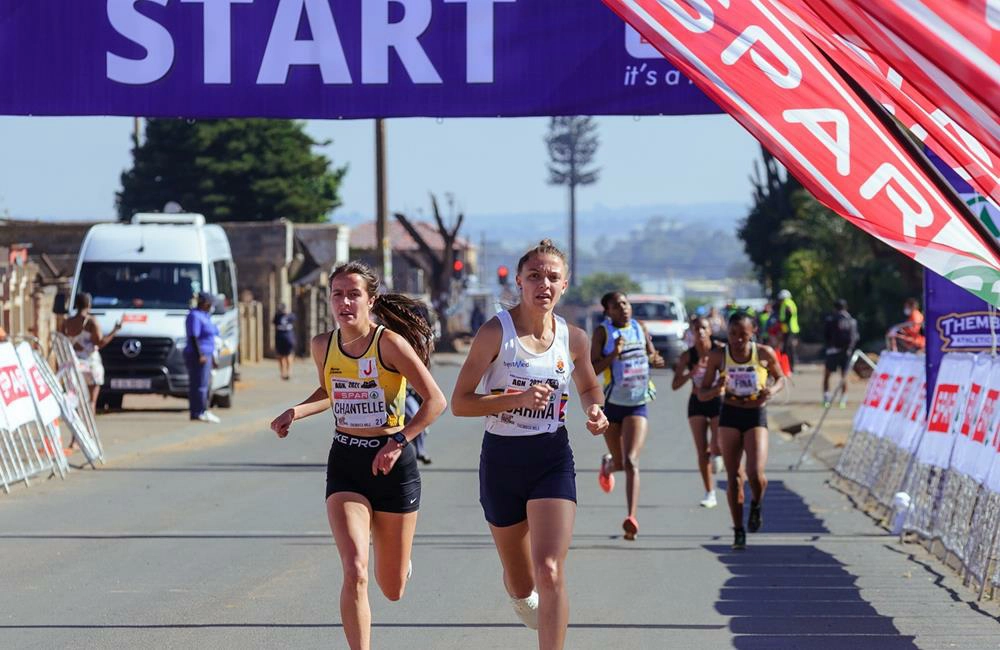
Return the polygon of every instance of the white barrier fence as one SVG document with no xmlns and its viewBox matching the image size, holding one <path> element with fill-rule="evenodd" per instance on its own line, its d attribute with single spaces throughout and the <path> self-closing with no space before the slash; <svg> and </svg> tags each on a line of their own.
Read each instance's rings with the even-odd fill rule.
<svg viewBox="0 0 1000 650">
<path fill-rule="evenodd" d="M 987 585 L 1000 586 L 1000 567 L 997 562 L 1000 521 L 1000 358 L 960 353 L 944 355 L 928 410 L 923 355 L 888 353 L 881 357 L 853 421 L 853 430 L 835 469 L 841 486 L 854 493 L 863 507 L 885 518 L 895 515 L 891 525 L 895 533 L 912 533 L 940 548 L 960 563 L 967 582 L 974 579 L 984 592 Z"/>
<path fill-rule="evenodd" d="M 104 462 L 95 424 L 84 392 L 80 392 L 78 383 L 83 381 L 74 362 L 59 370 L 62 381 L 52 371 L 47 362 L 25 339 L 16 345 L 9 342 L 0 342 L 0 487 L 8 493 L 11 485 L 19 483 L 30 485 L 32 478 L 58 476 L 65 478 L 69 468 L 63 449 L 60 431 L 60 420 L 66 422 L 91 466 L 95 461 Z M 69 340 L 57 334 L 66 344 Z M 81 417 L 81 408 L 88 413 Z"/>
</svg>

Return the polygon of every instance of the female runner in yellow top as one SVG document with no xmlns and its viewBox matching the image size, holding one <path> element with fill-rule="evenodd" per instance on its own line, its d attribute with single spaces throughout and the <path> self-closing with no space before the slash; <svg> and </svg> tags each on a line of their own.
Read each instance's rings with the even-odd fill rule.
<svg viewBox="0 0 1000 650">
<path fill-rule="evenodd" d="M 698 397 L 705 402 L 719 395 L 724 395 L 719 421 L 720 444 L 727 473 L 727 495 L 734 528 L 734 549 L 743 550 L 746 544 L 746 531 L 743 526 L 744 485 L 740 470 L 742 458 L 746 453 L 746 473 L 749 480 L 752 496 L 747 528 L 751 532 L 756 532 L 762 525 L 762 501 L 767 485 L 765 471 L 768 449 L 768 437 L 766 407 L 767 402 L 784 387 L 785 378 L 772 348 L 754 342 L 755 320 L 744 312 L 736 312 L 729 318 L 727 346 L 711 351 Z"/>
<path fill-rule="evenodd" d="M 379 294 L 379 278 L 363 263 L 353 262 L 337 267 L 330 276 L 330 307 L 340 329 L 313 337 L 311 349 L 321 384 L 310 397 L 279 415 L 270 425 L 280 439 L 286 436 L 293 421 L 333 408 L 336 426 L 328 461 L 326 499 L 328 518 L 343 568 L 340 610 L 345 635 L 351 650 L 370 650 L 371 616 L 367 592 L 370 537 L 374 542 L 376 581 L 386 597 L 394 601 L 401 598 L 410 572 L 410 557 L 420 499 L 420 479 L 414 448 L 408 444 L 444 411 L 447 401 L 426 367 L 433 339 L 431 330 L 419 313 L 417 302 L 398 294 Z M 404 421 L 404 406 L 407 381 L 424 400 L 412 420 Z"/>
</svg>

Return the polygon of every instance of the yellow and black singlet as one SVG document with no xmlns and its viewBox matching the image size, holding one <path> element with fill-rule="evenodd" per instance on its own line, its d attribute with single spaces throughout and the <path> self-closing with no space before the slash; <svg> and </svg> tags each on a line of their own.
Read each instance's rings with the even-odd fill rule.
<svg viewBox="0 0 1000 650">
<path fill-rule="evenodd" d="M 731 355 L 729 345 L 725 346 L 725 364 L 724 368 L 726 393 L 727 396 L 743 399 L 755 399 L 758 392 L 765 387 L 768 374 L 767 368 L 760 363 L 757 345 L 754 341 L 751 345 L 751 351 L 750 360 L 743 362 L 736 362 Z"/>
<path fill-rule="evenodd" d="M 323 373 L 337 426 L 344 428 L 377 428 L 402 426 L 404 422 L 404 409 L 406 389 L 406 379 L 398 371 L 387 368 L 383 363 L 379 351 L 379 343 L 385 328 L 379 325 L 368 347 L 360 357 L 353 357 L 342 351 L 340 329 L 332 333 L 328 346 Z"/>
</svg>

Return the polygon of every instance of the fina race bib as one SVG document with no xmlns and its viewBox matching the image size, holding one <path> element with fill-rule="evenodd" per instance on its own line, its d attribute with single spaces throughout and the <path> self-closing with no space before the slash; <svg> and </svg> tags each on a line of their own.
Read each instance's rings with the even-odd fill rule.
<svg viewBox="0 0 1000 650">
<path fill-rule="evenodd" d="M 727 370 L 727 391 L 738 397 L 748 397 L 758 392 L 759 388 L 758 376 L 755 367 L 735 367 Z"/>
<path fill-rule="evenodd" d="M 386 402 L 383 388 L 374 380 L 358 380 L 332 376 L 330 393 L 335 418 L 338 426 L 352 428 L 376 428 L 383 427 L 387 424 Z"/>
</svg>

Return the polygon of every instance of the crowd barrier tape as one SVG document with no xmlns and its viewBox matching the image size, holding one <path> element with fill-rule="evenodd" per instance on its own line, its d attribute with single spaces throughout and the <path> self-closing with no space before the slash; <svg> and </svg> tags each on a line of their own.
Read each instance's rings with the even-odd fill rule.
<svg viewBox="0 0 1000 650">
<path fill-rule="evenodd" d="M 1000 359 L 986 354 L 952 353 L 944 355 L 931 398 L 930 408 L 926 408 L 926 385 L 923 356 L 891 353 L 881 356 L 853 420 L 853 430 L 834 471 L 841 487 L 854 492 L 867 507 L 869 499 L 890 514 L 894 502 L 906 504 L 900 518 L 902 534 L 915 534 L 934 550 L 936 545 L 958 561 L 966 583 L 977 582 L 981 597 L 988 586 L 1000 586 L 1000 436 Z"/>
</svg>

